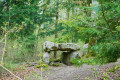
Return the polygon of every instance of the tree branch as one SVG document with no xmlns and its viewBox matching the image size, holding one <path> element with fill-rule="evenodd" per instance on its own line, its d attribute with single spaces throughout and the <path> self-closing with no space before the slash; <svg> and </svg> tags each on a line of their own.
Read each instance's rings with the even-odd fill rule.
<svg viewBox="0 0 120 80">
<path fill-rule="evenodd" d="M 112 34 L 116 37 L 116 38 L 120 43 L 120 41 L 112 30 L 105 16 L 103 6 L 102 0 L 99 1 L 101 1 L 101 5 L 103 17 L 110 30 Z"/>
<path fill-rule="evenodd" d="M 6 48 L 6 40 L 7 42 L 6 38 L 7 40 L 6 31 L 5 33 L 5 42 L 4 46 L 3 51 L 1 62 L 1 64 L 3 64 L 4 56 Z"/>
</svg>

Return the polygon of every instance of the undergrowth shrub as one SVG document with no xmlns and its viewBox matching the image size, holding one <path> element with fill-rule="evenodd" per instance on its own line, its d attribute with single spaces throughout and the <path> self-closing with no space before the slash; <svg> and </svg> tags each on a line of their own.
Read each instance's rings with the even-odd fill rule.
<svg viewBox="0 0 120 80">
<path fill-rule="evenodd" d="M 90 58 L 84 59 L 86 58 L 79 59 L 75 58 L 70 62 L 72 63 L 76 65 L 76 66 L 80 66 L 84 64 L 93 65 L 99 64 L 98 61 L 98 59 L 96 58 Z"/>
<path fill-rule="evenodd" d="M 109 43 L 103 43 L 92 47 L 91 49 L 95 51 L 95 52 L 99 54 L 99 57 L 98 57 L 101 62 L 102 60 L 102 63 L 106 63 L 113 62 L 117 61 L 117 60 L 120 56 L 120 43 L 118 42 L 111 42 Z"/>
<path fill-rule="evenodd" d="M 89 52 L 88 54 L 83 57 L 84 58 L 96 57 L 99 55 L 93 52 Z"/>
<path fill-rule="evenodd" d="M 36 68 L 45 67 L 47 68 L 48 66 L 48 64 L 46 64 L 42 61 L 44 60 L 40 60 L 38 63 L 38 65 L 36 65 Z"/>
<path fill-rule="evenodd" d="M 15 40 L 13 40 L 10 38 L 7 39 L 7 43 L 5 56 L 5 60 L 4 61 L 6 62 L 11 61 L 13 63 L 17 63 L 26 62 L 38 60 L 40 58 L 37 56 L 39 53 L 37 41 L 38 43 L 38 41 L 37 37 L 34 35 L 29 35 L 31 36 L 19 37 Z"/>
</svg>

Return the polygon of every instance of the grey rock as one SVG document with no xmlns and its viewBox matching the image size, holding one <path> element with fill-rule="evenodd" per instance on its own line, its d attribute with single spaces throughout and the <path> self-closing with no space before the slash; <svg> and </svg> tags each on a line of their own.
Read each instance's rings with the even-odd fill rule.
<svg viewBox="0 0 120 80">
<path fill-rule="evenodd" d="M 83 49 L 83 56 L 86 55 L 87 55 L 88 49 L 88 44 L 84 44 Z"/>
<path fill-rule="evenodd" d="M 59 50 L 62 51 L 71 51 L 74 50 L 72 51 L 80 50 L 80 46 L 76 44 L 72 43 L 58 43 L 56 44 L 53 42 L 46 41 L 43 46 L 44 51 L 46 52 L 51 51 L 55 51 Z"/>
<path fill-rule="evenodd" d="M 79 50 L 80 50 L 80 46 L 76 44 L 70 43 L 58 43 L 58 49 L 62 51 L 71 51 L 74 50 L 72 51 Z"/>
<path fill-rule="evenodd" d="M 58 45 L 53 42 L 46 41 L 43 46 L 44 51 L 46 52 L 50 51 L 54 51 L 57 50 L 58 46 Z"/>
<path fill-rule="evenodd" d="M 50 53 L 46 52 L 45 52 L 43 56 L 43 61 L 48 64 L 50 61 L 49 62 L 50 57 Z"/>
<path fill-rule="evenodd" d="M 80 51 L 74 51 L 72 52 L 71 52 L 70 56 L 70 60 L 75 59 L 73 58 L 78 58 L 82 57 L 78 54 L 80 54 Z"/>
<path fill-rule="evenodd" d="M 73 58 L 80 57 L 79 53 L 80 55 L 80 46 L 76 44 L 72 43 L 58 43 L 56 44 L 53 42 L 46 41 L 43 46 L 43 48 L 45 52 L 43 56 L 43 59 L 45 63 L 49 63 L 50 55 L 50 51 L 58 51 L 59 50 L 63 52 L 62 55 L 62 62 L 66 64 L 70 64 L 70 62 Z"/>
</svg>

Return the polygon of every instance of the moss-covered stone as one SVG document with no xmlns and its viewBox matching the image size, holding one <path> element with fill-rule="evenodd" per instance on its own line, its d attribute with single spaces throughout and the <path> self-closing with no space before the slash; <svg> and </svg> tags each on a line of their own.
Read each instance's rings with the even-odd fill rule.
<svg viewBox="0 0 120 80">
<path fill-rule="evenodd" d="M 44 67 L 48 67 L 48 64 L 40 64 L 35 67 L 37 68 Z"/>
<path fill-rule="evenodd" d="M 50 62 L 61 62 L 61 58 L 56 58 L 58 59 L 52 58 L 51 57 Z"/>
<path fill-rule="evenodd" d="M 38 63 L 38 65 L 36 65 L 36 68 L 44 67 L 48 67 L 48 64 L 46 64 L 42 61 L 44 60 L 40 60 Z"/>
</svg>

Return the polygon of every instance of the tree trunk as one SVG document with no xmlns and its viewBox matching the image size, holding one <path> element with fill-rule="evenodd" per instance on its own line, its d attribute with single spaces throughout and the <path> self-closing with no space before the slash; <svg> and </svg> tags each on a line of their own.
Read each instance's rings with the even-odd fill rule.
<svg viewBox="0 0 120 80">
<path fill-rule="evenodd" d="M 70 9 L 68 7 L 67 12 L 67 20 L 69 20 L 69 19 L 70 13 L 69 15 Z M 67 25 L 67 33 L 69 33 L 69 27 Z M 67 44 L 69 41 L 69 36 L 67 39 Z"/>
<path fill-rule="evenodd" d="M 89 8 L 92 1 L 90 0 L 86 1 L 88 2 L 88 6 Z"/>
<path fill-rule="evenodd" d="M 89 8 L 90 6 L 90 5 L 92 2 L 92 0 L 87 0 L 88 6 Z M 88 10 L 88 15 L 87 13 L 88 17 L 91 16 L 91 11 Z"/>
<path fill-rule="evenodd" d="M 57 9 L 56 17 L 55 30 L 55 39 L 58 38 L 58 33 L 57 29 L 58 25 L 58 13 L 59 15 L 58 11 L 58 7 Z M 54 58 L 58 57 L 57 56 L 57 51 L 54 51 Z"/>
</svg>

